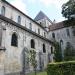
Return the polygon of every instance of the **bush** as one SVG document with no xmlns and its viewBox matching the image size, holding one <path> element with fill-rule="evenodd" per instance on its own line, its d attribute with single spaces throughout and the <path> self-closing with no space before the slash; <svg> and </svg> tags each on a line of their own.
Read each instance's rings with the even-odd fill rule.
<svg viewBox="0 0 75 75">
<path fill-rule="evenodd" d="M 62 61 L 62 56 L 61 47 L 59 43 L 55 41 L 54 44 L 55 49 L 54 52 L 54 56 L 55 62 L 59 62 Z"/>
<path fill-rule="evenodd" d="M 68 42 L 66 47 L 64 51 L 64 60 L 66 61 L 70 61 L 75 60 L 75 50 L 72 45 Z"/>
<path fill-rule="evenodd" d="M 53 63 L 48 64 L 47 69 L 47 75 L 75 75 L 75 61 L 69 61 L 65 62 Z"/>
</svg>

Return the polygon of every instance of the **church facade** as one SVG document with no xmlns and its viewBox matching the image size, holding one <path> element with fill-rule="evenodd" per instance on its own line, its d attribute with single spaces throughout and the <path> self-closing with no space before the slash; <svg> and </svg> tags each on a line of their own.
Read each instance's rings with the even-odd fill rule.
<svg viewBox="0 0 75 75">
<path fill-rule="evenodd" d="M 74 21 L 70 20 L 71 21 L 67 20 L 65 21 L 64 21 L 57 23 L 54 24 L 49 26 L 49 39 L 52 41 L 56 40 L 58 43 L 59 41 L 59 43 L 61 47 L 62 54 L 63 60 L 64 58 L 64 51 L 66 48 L 68 46 L 75 50 L 75 25 Z"/>
<path fill-rule="evenodd" d="M 34 20 L 22 12 L 6 1 L 4 0 L 0 0 L 0 74 L 3 75 L 11 75 L 11 74 L 15 75 L 15 73 L 19 73 L 25 70 L 27 72 L 29 72 L 33 70 L 33 69 L 30 63 L 29 64 L 28 54 L 29 50 L 30 50 L 34 49 L 36 52 L 37 68 L 37 70 L 41 70 L 46 67 L 48 63 L 53 61 L 53 58 L 51 52 L 51 47 L 53 47 L 53 42 L 51 42 L 48 38 L 48 33 L 46 29 L 42 25 L 38 23 Z"/>
</svg>

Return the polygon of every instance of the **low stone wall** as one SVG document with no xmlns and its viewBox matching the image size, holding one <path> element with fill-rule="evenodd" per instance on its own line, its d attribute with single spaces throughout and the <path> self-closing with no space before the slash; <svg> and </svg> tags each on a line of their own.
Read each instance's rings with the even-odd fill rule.
<svg viewBox="0 0 75 75">
<path fill-rule="evenodd" d="M 21 75 L 21 73 L 19 72 L 15 72 L 17 73 L 13 73 L 5 74 L 6 75 Z"/>
</svg>

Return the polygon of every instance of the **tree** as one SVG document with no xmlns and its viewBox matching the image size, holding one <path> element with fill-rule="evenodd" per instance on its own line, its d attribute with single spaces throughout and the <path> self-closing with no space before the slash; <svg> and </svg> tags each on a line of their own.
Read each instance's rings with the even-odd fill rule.
<svg viewBox="0 0 75 75">
<path fill-rule="evenodd" d="M 64 60 L 68 61 L 71 60 L 75 60 L 75 51 L 71 44 L 69 44 L 71 43 L 67 44 L 65 49 L 64 52 Z"/>
<path fill-rule="evenodd" d="M 36 51 L 32 49 L 31 51 L 30 49 L 30 62 L 32 65 L 34 69 L 35 73 L 35 75 L 36 75 L 36 69 L 37 65 L 36 56 Z"/>
<path fill-rule="evenodd" d="M 62 5 L 62 15 L 66 18 L 70 19 L 74 19 L 75 17 L 75 0 L 69 0 L 68 2 Z"/>
<path fill-rule="evenodd" d="M 62 54 L 61 47 L 59 43 L 55 41 L 54 44 L 55 49 L 54 52 L 54 57 L 56 62 L 58 62 L 62 61 Z"/>
</svg>

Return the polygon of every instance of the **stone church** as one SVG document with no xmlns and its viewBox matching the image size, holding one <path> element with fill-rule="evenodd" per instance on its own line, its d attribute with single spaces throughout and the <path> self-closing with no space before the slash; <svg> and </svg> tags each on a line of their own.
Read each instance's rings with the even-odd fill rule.
<svg viewBox="0 0 75 75">
<path fill-rule="evenodd" d="M 34 49 L 36 52 L 37 68 L 37 70 L 42 70 L 46 67 L 49 62 L 53 62 L 53 58 L 54 54 L 53 55 L 54 48 L 53 44 L 54 40 L 55 40 L 60 43 L 62 52 L 62 56 L 64 59 L 64 50 L 67 44 L 69 44 L 73 46 L 75 49 L 75 26 L 64 26 L 64 21 L 57 23 L 52 22 L 41 10 L 34 19 L 30 18 L 29 16 L 25 14 L 15 7 L 5 0 L 0 0 L 0 75 L 18 75 L 22 72 L 29 72 L 33 71 L 33 68 L 30 62 L 29 61 L 29 55 L 28 55 L 30 50 Z"/>
<path fill-rule="evenodd" d="M 54 43 L 47 38 L 49 38 L 48 34 L 48 30 L 49 29 L 45 28 L 52 24 L 52 22 L 41 10 L 39 13 L 35 18 L 34 20 L 19 10 L 8 2 L 4 0 L 0 0 L 0 75 L 11 75 L 20 74 L 20 72 L 31 72 L 33 69 L 30 63 L 28 58 L 28 54 L 29 50 L 30 50 L 34 49 L 36 52 L 37 68 L 37 70 L 41 70 L 45 68 L 46 68 L 46 67 L 49 62 L 53 62 L 53 55 L 51 53 L 51 48 L 53 48 L 54 50 L 53 44 Z"/>
</svg>

